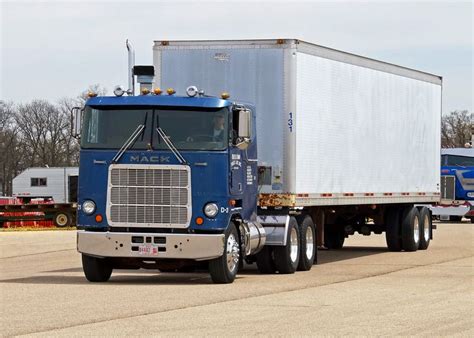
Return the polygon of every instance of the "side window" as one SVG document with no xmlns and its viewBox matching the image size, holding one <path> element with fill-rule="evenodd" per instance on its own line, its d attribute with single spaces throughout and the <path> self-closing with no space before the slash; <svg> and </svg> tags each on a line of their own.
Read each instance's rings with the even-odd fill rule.
<svg viewBox="0 0 474 338">
<path fill-rule="evenodd" d="M 31 179 L 30 183 L 31 187 L 36 187 L 47 186 L 47 178 L 31 178 Z"/>
</svg>

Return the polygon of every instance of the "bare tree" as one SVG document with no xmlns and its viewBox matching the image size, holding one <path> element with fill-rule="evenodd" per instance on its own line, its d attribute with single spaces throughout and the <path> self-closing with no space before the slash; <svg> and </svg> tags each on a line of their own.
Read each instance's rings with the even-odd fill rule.
<svg viewBox="0 0 474 338">
<path fill-rule="evenodd" d="M 441 135 L 442 147 L 444 148 L 463 147 L 471 141 L 471 136 L 472 130 L 474 123 L 474 114 L 466 110 L 461 111 L 456 111 L 452 112 L 448 115 L 442 116 Z"/>
</svg>

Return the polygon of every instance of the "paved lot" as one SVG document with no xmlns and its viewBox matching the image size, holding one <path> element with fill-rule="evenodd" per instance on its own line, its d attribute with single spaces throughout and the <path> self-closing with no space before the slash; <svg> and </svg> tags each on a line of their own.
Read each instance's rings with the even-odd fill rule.
<svg viewBox="0 0 474 338">
<path fill-rule="evenodd" d="M 474 336 L 473 272 L 474 226 L 469 223 L 445 224 L 439 224 L 429 250 L 410 253 L 392 253 L 385 250 L 384 236 L 354 236 L 348 240 L 343 250 L 320 252 L 320 263 L 309 272 L 292 275 L 259 275 L 253 267 L 240 274 L 233 285 L 213 285 L 205 273 L 182 274 L 141 271 L 129 271 L 114 273 L 110 282 L 105 284 L 90 284 L 83 278 L 80 262 L 80 255 L 75 252 L 75 232 L 30 232 L 0 233 L 0 335 L 80 336 L 207 335 L 399 335 Z"/>
</svg>

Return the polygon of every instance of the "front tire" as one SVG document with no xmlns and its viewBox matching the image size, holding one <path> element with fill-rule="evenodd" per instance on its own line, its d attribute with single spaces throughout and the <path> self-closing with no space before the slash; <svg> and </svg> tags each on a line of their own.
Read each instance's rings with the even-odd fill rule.
<svg viewBox="0 0 474 338">
<path fill-rule="evenodd" d="M 224 252 L 222 256 L 209 261 L 209 270 L 213 283 L 224 284 L 232 283 L 234 281 L 238 271 L 240 258 L 240 248 L 238 232 L 233 222 L 231 222 L 225 232 L 225 241 Z"/>
<path fill-rule="evenodd" d="M 431 237 L 432 225 L 431 215 L 429 209 L 425 207 L 422 207 L 420 211 L 420 238 L 419 249 L 421 250 L 425 250 L 428 248 L 430 241 Z"/>
<path fill-rule="evenodd" d="M 317 248 L 316 241 L 316 233 L 314 224 L 310 216 L 305 216 L 300 225 L 300 256 L 299 263 L 297 269 L 299 271 L 310 271 L 315 260 L 316 252 Z"/>
<path fill-rule="evenodd" d="M 296 220 L 294 217 L 290 217 L 287 235 L 287 242 L 285 246 L 280 246 L 274 247 L 274 255 L 275 265 L 280 274 L 291 274 L 295 272 L 298 266 L 300 257 L 300 235 L 298 225 Z"/>
<path fill-rule="evenodd" d="M 105 282 L 109 280 L 113 270 L 112 266 L 109 264 L 105 258 L 101 258 L 93 257 L 88 255 L 82 254 L 82 261 L 83 269 L 86 279 L 91 282 Z"/>
<path fill-rule="evenodd" d="M 406 251 L 415 251 L 418 249 L 420 241 L 420 215 L 417 208 L 411 206 L 404 209 L 402 216 L 402 223 L 401 227 L 402 233 L 402 248 Z"/>
</svg>

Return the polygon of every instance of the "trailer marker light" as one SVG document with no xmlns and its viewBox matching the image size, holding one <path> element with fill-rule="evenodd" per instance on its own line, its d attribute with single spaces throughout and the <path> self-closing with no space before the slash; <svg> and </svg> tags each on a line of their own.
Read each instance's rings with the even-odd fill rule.
<svg viewBox="0 0 474 338">
<path fill-rule="evenodd" d="M 168 88 L 167 90 L 167 94 L 170 95 L 172 95 L 176 93 L 176 91 L 172 88 Z"/>
<path fill-rule="evenodd" d="M 97 214 L 95 217 L 95 221 L 98 223 L 101 223 L 103 219 L 102 215 L 101 214 Z"/>
<path fill-rule="evenodd" d="M 231 95 L 227 92 L 222 92 L 221 94 L 221 98 L 224 99 L 228 99 L 230 96 Z"/>
<path fill-rule="evenodd" d="M 153 91 L 154 94 L 156 95 L 160 95 L 162 94 L 162 90 L 159 88 L 155 88 Z"/>
<path fill-rule="evenodd" d="M 204 221 L 205 220 L 201 217 L 197 217 L 195 220 L 195 223 L 198 225 L 202 225 Z"/>
</svg>

